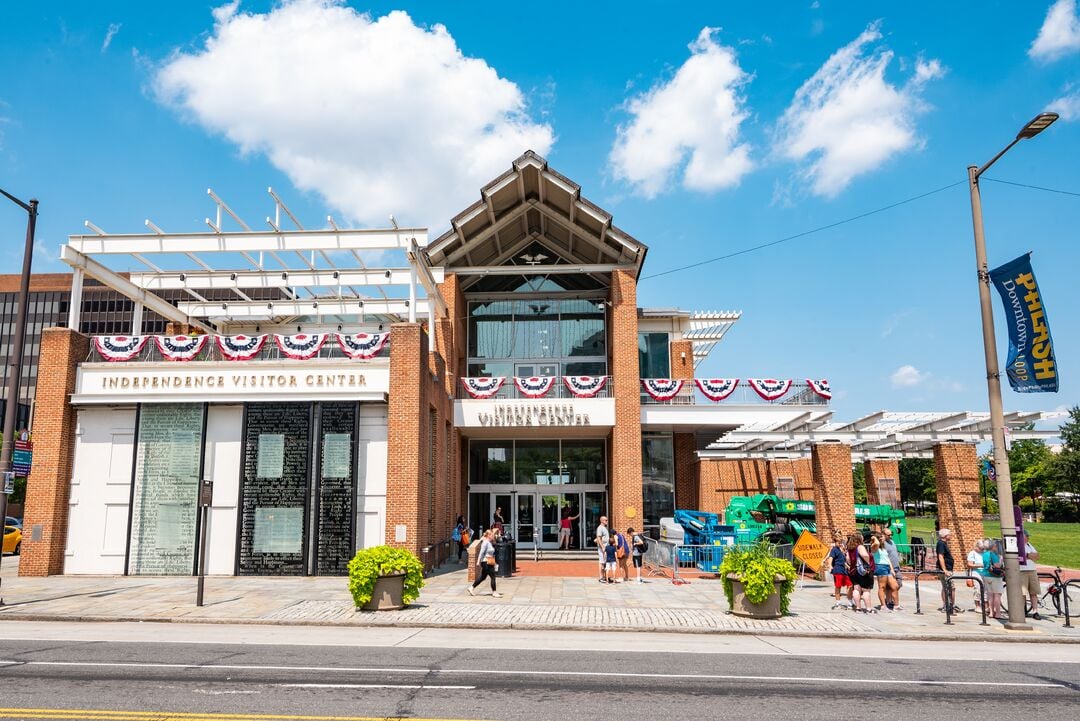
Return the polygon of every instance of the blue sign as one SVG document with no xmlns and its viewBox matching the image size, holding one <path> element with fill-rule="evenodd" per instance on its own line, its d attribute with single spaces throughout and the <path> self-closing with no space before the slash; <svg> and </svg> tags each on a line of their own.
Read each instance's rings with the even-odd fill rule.
<svg viewBox="0 0 1080 721">
<path fill-rule="evenodd" d="M 1004 306 L 1010 346 L 1005 370 L 1010 384 L 1014 391 L 1023 393 L 1036 392 L 1057 392 L 1059 383 L 1050 330 L 1040 290 L 1034 276 L 1030 261 L 1030 254 L 1026 254 L 989 272 L 989 277 L 1001 296 Z"/>
</svg>

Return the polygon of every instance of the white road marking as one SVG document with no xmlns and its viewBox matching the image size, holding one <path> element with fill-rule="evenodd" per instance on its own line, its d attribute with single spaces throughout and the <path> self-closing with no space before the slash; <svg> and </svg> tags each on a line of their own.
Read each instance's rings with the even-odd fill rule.
<svg viewBox="0 0 1080 721">
<path fill-rule="evenodd" d="M 436 685 L 379 684 L 357 684 L 343 683 L 339 684 L 321 683 L 292 683 L 288 684 L 274 684 L 275 686 L 293 688 L 344 688 L 355 689 L 359 688 L 372 689 L 417 689 L 428 690 L 432 689 L 445 690 L 474 690 L 476 686 Z"/>
<path fill-rule="evenodd" d="M 1065 684 L 1020 682 L 986 681 L 922 680 L 868 678 L 771 676 L 727 674 L 669 674 L 622 672 L 541 670 L 487 670 L 485 677 L 512 676 L 544 676 L 647 679 L 714 680 L 739 680 L 793 682 L 876 684 L 925 686 L 952 686 L 1042 688 L 1066 688 Z M 275 671 L 299 672 L 310 671 L 341 673 L 380 673 L 451 675 L 476 673 L 474 669 L 435 669 L 408 667 L 333 667 L 220 664 L 183 664 L 177 663 L 135 662 L 21 661 L 11 660 L 0 660 L 0 665 L 71 667 L 154 668 L 165 669 Z"/>
</svg>

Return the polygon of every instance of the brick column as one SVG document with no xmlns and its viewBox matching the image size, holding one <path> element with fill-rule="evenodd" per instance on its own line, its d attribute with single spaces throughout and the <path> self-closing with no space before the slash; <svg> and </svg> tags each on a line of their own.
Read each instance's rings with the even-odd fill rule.
<svg viewBox="0 0 1080 721">
<path fill-rule="evenodd" d="M 721 514 L 734 496 L 749 496 L 767 492 L 767 472 L 766 461 L 755 459 L 732 459 L 730 460 L 704 460 L 700 462 L 699 510 Z"/>
<path fill-rule="evenodd" d="M 680 379 L 690 381 L 694 378 L 694 369 L 693 346 L 691 341 L 687 340 L 680 340 L 670 342 L 670 374 L 672 379 Z"/>
<path fill-rule="evenodd" d="M 769 493 L 785 497 L 790 496 L 798 500 L 810 500 L 814 499 L 813 482 L 813 475 L 810 458 L 799 458 L 797 459 L 774 459 L 766 462 L 767 472 L 767 483 L 762 493 Z M 787 493 L 779 493 L 777 487 L 777 478 L 792 478 L 794 482 L 794 495 Z"/>
<path fill-rule="evenodd" d="M 418 553 L 427 534 L 426 514 L 421 514 L 426 502 L 426 471 L 424 459 L 433 439 L 428 439 L 428 407 L 425 396 L 429 386 L 427 338 L 419 323 L 394 323 L 390 330 L 390 377 L 388 407 L 387 454 L 386 543 L 392 546 L 403 547 Z M 397 525 L 406 525 L 406 540 L 403 544 L 394 540 Z"/>
<path fill-rule="evenodd" d="M 700 466 L 696 453 L 696 444 L 694 435 L 690 433 L 674 433 L 673 438 L 673 451 L 675 486 L 675 503 L 677 509 L 699 510 L 699 495 L 698 490 Z"/>
<path fill-rule="evenodd" d="M 816 513 L 817 539 L 824 543 L 830 543 L 835 532 L 846 534 L 855 530 L 853 479 L 850 446 L 840 443 L 816 443 L 811 446 L 811 462 L 813 477 L 813 497 Z"/>
<path fill-rule="evenodd" d="M 878 480 L 884 478 L 891 478 L 896 484 L 898 493 L 899 487 L 899 460 L 883 460 L 869 460 L 864 462 L 864 475 L 867 493 L 867 503 L 876 505 L 883 503 L 878 494 Z"/>
<path fill-rule="evenodd" d="M 69 515 L 69 501 L 75 441 L 76 413 L 67 400 L 74 390 L 78 364 L 85 360 L 89 351 L 89 337 L 65 328 L 47 328 L 42 333 L 37 386 L 34 431 L 34 461 L 27 485 L 23 540 L 19 571 L 22 576 L 44 576 L 62 573 Z M 40 540 L 33 540 L 40 533 Z"/>
<path fill-rule="evenodd" d="M 963 568 L 962 560 L 974 546 L 974 541 L 985 536 L 980 501 L 980 480 L 978 459 L 975 444 L 951 442 L 936 444 L 933 449 L 934 459 L 939 528 L 947 528 L 953 531 L 949 544 L 959 569 Z"/>
<path fill-rule="evenodd" d="M 610 324 L 610 347 L 612 386 L 615 403 L 615 426 L 612 432 L 611 470 L 609 489 L 609 519 L 611 528 L 622 530 L 630 526 L 641 528 L 643 507 L 640 388 L 637 329 L 636 278 L 632 271 L 618 270 L 612 273 Z"/>
</svg>

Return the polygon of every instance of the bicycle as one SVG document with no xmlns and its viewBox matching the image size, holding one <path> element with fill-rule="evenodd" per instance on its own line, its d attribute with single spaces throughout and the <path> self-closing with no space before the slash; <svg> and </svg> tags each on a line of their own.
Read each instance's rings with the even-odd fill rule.
<svg viewBox="0 0 1080 721">
<path fill-rule="evenodd" d="M 1052 579 L 1038 600 L 1038 609 L 1032 609 L 1030 597 L 1027 593 L 1024 594 L 1025 606 L 1025 615 L 1030 616 L 1040 609 L 1049 612 L 1051 603 L 1055 611 L 1054 615 L 1061 616 L 1065 614 L 1065 603 L 1063 596 L 1067 594 L 1070 616 L 1080 615 L 1080 598 L 1074 589 L 1070 589 L 1061 578 L 1061 567 L 1057 567 L 1054 571 L 1048 572 Z M 1002 593 L 1002 611 L 1007 612 L 1006 598 L 1008 594 Z"/>
</svg>

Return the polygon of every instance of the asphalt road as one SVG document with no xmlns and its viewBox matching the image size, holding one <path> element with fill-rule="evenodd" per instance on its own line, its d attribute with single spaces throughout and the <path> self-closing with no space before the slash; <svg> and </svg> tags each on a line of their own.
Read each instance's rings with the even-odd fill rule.
<svg viewBox="0 0 1080 721">
<path fill-rule="evenodd" d="M 1050 644 L 956 644 L 897 642 L 840 643 L 826 639 L 722 638 L 651 634 L 595 634 L 447 632 L 402 629 L 379 632 L 320 628 L 188 627 L 178 624 L 24 624 L 0 622 L 0 719 L 177 719 L 306 717 L 531 720 L 779 718 L 824 719 L 853 716 L 904 719 L 1015 716 L 1022 708 L 1024 718 L 1075 720 L 1080 710 L 1080 649 Z"/>
</svg>

